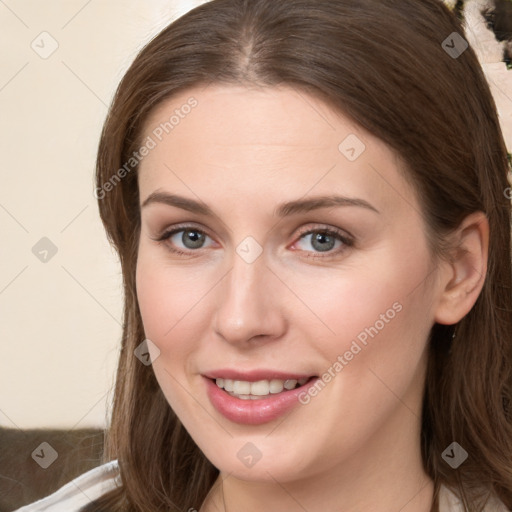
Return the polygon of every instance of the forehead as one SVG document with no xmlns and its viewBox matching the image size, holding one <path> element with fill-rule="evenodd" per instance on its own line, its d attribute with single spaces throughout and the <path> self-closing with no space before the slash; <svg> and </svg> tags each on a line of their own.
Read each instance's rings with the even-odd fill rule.
<svg viewBox="0 0 512 512">
<path fill-rule="evenodd" d="M 239 86 L 211 85 L 187 90 L 161 103 L 152 113 L 145 123 L 143 139 L 151 138 L 155 145 L 139 166 L 139 184 L 142 196 L 160 187 L 212 187 L 221 186 L 226 193 L 234 190 L 254 196 L 255 191 L 281 193 L 287 190 L 296 195 L 305 195 L 309 190 L 326 192 L 336 186 L 339 192 L 370 195 L 383 207 L 405 195 L 411 196 L 411 191 L 397 170 L 400 163 L 393 151 L 380 140 L 365 131 L 350 119 L 335 111 L 316 97 L 290 87 L 248 88 Z M 208 192 L 220 193 L 220 189 L 209 188 Z"/>
<path fill-rule="evenodd" d="M 197 87 L 183 92 L 161 103 L 153 112 L 145 124 L 145 132 L 149 132 L 163 120 L 170 120 L 173 113 L 178 117 L 173 120 L 173 136 L 179 137 L 183 129 L 178 129 L 180 125 L 192 125 L 208 135 L 213 142 L 222 143 L 227 137 L 232 143 L 240 143 L 272 145 L 287 144 L 293 140 L 306 145 L 323 142 L 322 132 L 327 129 L 331 131 L 335 130 L 332 121 L 338 117 L 333 110 L 316 98 L 288 86 L 276 87 L 254 88 L 226 85 L 210 85 L 206 87 Z M 188 108 L 192 104 L 196 105 Z"/>
</svg>

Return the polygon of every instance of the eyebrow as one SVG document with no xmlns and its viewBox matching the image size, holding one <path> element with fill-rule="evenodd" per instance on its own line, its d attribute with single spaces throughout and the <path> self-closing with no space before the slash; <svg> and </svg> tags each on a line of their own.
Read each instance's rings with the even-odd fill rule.
<svg viewBox="0 0 512 512">
<path fill-rule="evenodd" d="M 349 206 L 364 208 L 372 211 L 378 214 L 380 213 L 375 207 L 363 199 L 336 195 L 327 195 L 295 200 L 283 203 L 278 206 L 275 211 L 278 217 L 284 217 L 296 214 L 306 213 L 316 209 Z M 178 195 L 155 191 L 148 196 L 141 205 L 141 209 L 153 203 L 159 203 L 179 208 L 205 216 L 215 216 L 213 210 L 204 203 Z"/>
</svg>

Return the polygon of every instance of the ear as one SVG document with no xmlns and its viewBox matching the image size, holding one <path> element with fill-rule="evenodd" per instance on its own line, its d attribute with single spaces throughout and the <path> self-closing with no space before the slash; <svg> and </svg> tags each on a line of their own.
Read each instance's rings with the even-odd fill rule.
<svg viewBox="0 0 512 512">
<path fill-rule="evenodd" d="M 483 212 L 475 212 L 465 218 L 457 230 L 451 236 L 454 249 L 451 261 L 442 263 L 443 270 L 440 274 L 440 297 L 435 312 L 435 321 L 440 324 L 452 325 L 460 321 L 471 309 L 475 303 L 482 289 L 485 279 L 487 268 L 489 236 L 489 227 L 488 220 Z"/>
</svg>

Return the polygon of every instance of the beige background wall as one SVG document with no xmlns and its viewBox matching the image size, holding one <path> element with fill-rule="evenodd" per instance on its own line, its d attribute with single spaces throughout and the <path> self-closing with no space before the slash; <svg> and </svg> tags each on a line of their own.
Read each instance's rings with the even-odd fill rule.
<svg viewBox="0 0 512 512">
<path fill-rule="evenodd" d="M 96 147 L 107 108 L 116 86 L 138 49 L 171 20 L 203 2 L 188 0 L 123 0 L 72 0 L 66 1 L 0 0 L 0 177 L 0 227 L 1 231 L 0 268 L 0 426 L 27 428 L 43 426 L 69 428 L 105 426 L 117 358 L 122 315 L 120 268 L 104 234 L 93 193 L 93 175 Z M 500 62 L 501 52 L 483 26 L 471 20 L 468 39 L 476 45 L 496 96 L 508 145 L 512 149 L 512 73 Z M 475 36 L 480 33 L 483 43 L 475 43 Z M 476 14 L 478 1 L 469 4 Z"/>
<path fill-rule="evenodd" d="M 0 1 L 0 176 L 0 226 L 2 239 L 0 246 L 0 425 L 23 428 L 49 426 L 70 428 L 103 425 L 114 376 L 121 330 L 122 312 L 120 268 L 104 234 L 93 193 L 93 177 L 95 154 L 102 123 L 115 88 L 138 49 L 170 21 L 201 2 L 189 0 L 114 1 L 96 0 L 51 1 L 27 0 Z M 31 248 L 45 236 L 58 250 L 53 257 L 43 241 L 34 255 Z"/>
</svg>

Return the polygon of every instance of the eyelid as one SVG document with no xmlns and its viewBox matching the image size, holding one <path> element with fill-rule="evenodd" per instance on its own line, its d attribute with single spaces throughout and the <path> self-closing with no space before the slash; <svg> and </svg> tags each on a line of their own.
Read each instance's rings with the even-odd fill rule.
<svg viewBox="0 0 512 512">
<path fill-rule="evenodd" d="M 300 229 L 298 234 L 299 238 L 303 236 L 312 232 L 329 232 L 339 237 L 348 241 L 354 242 L 355 238 L 351 233 L 346 230 L 340 228 L 334 227 L 324 224 L 318 224 L 312 223 L 315 225 Z"/>
<path fill-rule="evenodd" d="M 156 237 L 152 238 L 153 240 L 160 241 L 180 231 L 184 231 L 188 229 L 191 230 L 193 229 L 208 236 L 213 239 L 213 238 L 208 231 L 201 227 L 192 223 L 184 223 L 182 224 L 177 224 L 170 227 L 165 228 L 159 232 L 159 233 Z"/>
</svg>

